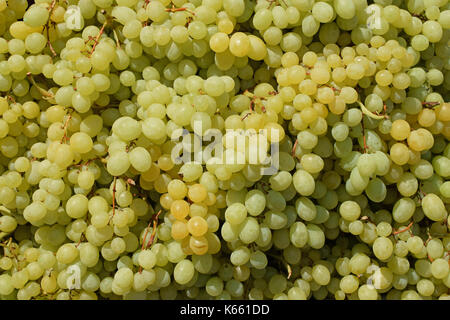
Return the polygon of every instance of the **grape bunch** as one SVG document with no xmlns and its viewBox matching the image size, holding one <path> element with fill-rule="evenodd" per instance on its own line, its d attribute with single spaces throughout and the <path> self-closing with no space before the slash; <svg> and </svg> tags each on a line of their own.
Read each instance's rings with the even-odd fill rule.
<svg viewBox="0 0 450 320">
<path fill-rule="evenodd" d="M 450 3 L 444 0 L 37 0 L 0 0 L 0 253 L 0 300 L 188 299 L 391 300 L 450 300 Z M 266 171 L 276 157 L 275 171 Z"/>
</svg>

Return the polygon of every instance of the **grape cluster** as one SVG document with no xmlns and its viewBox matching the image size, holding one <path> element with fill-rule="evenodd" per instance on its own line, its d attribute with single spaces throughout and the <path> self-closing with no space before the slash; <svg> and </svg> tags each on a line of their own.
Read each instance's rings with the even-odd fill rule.
<svg viewBox="0 0 450 320">
<path fill-rule="evenodd" d="M 24 0 L 0 0 L 0 251 L 0 299 L 243 299 L 336 300 L 417 299 L 450 299 L 450 143 L 450 3 L 446 0 L 310 0 L 39 0 L 30 4 Z M 207 159 L 180 162 L 173 156 L 194 150 L 196 138 L 207 142 L 211 129 L 222 133 L 220 150 Z M 272 175 L 262 173 L 274 145 L 279 146 L 277 171 Z M 179 151 L 174 136 L 181 131 L 188 148 Z M 212 143 L 199 146 L 202 153 L 210 151 Z M 238 132 L 253 131 L 252 139 Z"/>
</svg>

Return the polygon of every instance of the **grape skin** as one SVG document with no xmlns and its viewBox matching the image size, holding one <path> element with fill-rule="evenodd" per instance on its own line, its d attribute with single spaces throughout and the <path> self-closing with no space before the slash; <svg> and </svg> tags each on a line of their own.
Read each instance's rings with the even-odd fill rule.
<svg viewBox="0 0 450 320">
<path fill-rule="evenodd" d="M 0 259 L 0 298 L 5 299 L 254 299 L 362 299 L 447 299 L 450 285 L 449 248 L 450 158 L 449 48 L 450 23 L 448 5 L 442 2 L 412 2 L 403 7 L 381 3 L 371 4 L 381 11 L 378 24 L 371 24 L 364 4 L 351 1 L 262 1 L 252 4 L 244 0 L 162 1 L 116 1 L 82 0 L 70 8 L 62 1 L 31 3 L 0 0 L 0 239 L 5 254 Z M 234 143 L 248 138 L 226 133 L 221 151 L 203 164 L 190 160 L 180 164 L 172 158 L 175 143 L 169 140 L 179 129 L 187 130 L 189 140 L 208 136 L 208 130 L 255 130 L 249 146 Z M 261 162 L 270 154 L 270 144 L 279 143 L 279 171 L 267 177 L 259 171 Z M 74 268 L 80 271 L 80 289 L 75 292 L 68 281 Z M 240 156 L 246 164 L 230 162 Z"/>
</svg>

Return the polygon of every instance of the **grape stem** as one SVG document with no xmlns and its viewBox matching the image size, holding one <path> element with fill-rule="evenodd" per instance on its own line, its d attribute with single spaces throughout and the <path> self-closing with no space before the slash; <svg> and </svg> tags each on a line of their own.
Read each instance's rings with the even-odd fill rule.
<svg viewBox="0 0 450 320">
<path fill-rule="evenodd" d="M 421 186 L 419 186 L 418 195 L 420 200 L 424 199 L 422 198 L 426 196 L 426 194 L 421 188 Z"/>
<path fill-rule="evenodd" d="M 161 213 L 162 213 L 162 209 L 160 209 L 156 215 L 155 214 L 153 218 L 154 222 L 154 226 L 153 229 L 152 238 L 149 240 L 151 241 L 148 245 L 147 243 L 147 248 L 150 246 L 153 241 L 156 234 L 156 228 L 158 221 L 158 219 Z"/>
<path fill-rule="evenodd" d="M 90 56 L 92 55 L 95 50 L 95 49 L 99 42 L 100 37 L 101 37 L 104 32 L 104 30 L 107 24 L 108 24 L 108 20 L 106 19 L 101 28 L 99 32 L 99 33 L 94 40 L 94 43 L 91 51 L 89 55 Z"/>
<path fill-rule="evenodd" d="M 367 153 L 368 151 L 368 147 L 366 143 L 366 137 L 365 132 L 364 119 L 362 119 L 361 124 L 362 128 L 363 140 L 363 153 Z"/>
<path fill-rule="evenodd" d="M 136 183 L 133 179 L 129 178 L 128 178 L 126 182 L 128 185 L 136 186 Z"/>
<path fill-rule="evenodd" d="M 188 28 L 189 24 L 193 21 L 193 17 L 191 16 L 189 16 L 186 21 L 185 27 Z"/>
<path fill-rule="evenodd" d="M 387 118 L 387 115 L 378 115 L 374 113 L 369 110 L 358 100 L 357 102 L 359 105 L 363 113 L 364 114 L 369 117 L 374 119 L 378 120 L 382 119 Z"/>
<path fill-rule="evenodd" d="M 6 95 L 7 100 L 12 101 L 10 102 L 15 103 L 16 102 L 13 96 L 12 96 L 8 94 L 9 95 Z"/>
<path fill-rule="evenodd" d="M 3 242 L 5 243 L 0 243 L 0 246 L 4 248 L 3 251 L 4 249 L 3 256 L 6 257 L 6 250 L 5 248 L 8 247 L 9 249 L 12 241 L 12 237 L 11 237 L 7 240 Z"/>
<path fill-rule="evenodd" d="M 251 112 L 252 111 L 248 112 L 241 118 L 241 121 L 245 120 L 251 113 Z"/>
<path fill-rule="evenodd" d="M 263 192 L 267 194 L 270 190 L 270 188 L 267 184 L 267 183 L 263 181 L 259 181 L 258 184 L 261 188 Z"/>
<path fill-rule="evenodd" d="M 64 129 L 63 138 L 62 136 L 60 144 L 67 142 L 68 139 L 67 134 L 68 124 L 72 117 L 72 115 L 73 114 L 69 113 L 65 122 L 63 126 L 62 125 L 62 129 Z"/>
<path fill-rule="evenodd" d="M 287 279 L 291 279 L 290 278 L 292 275 L 292 268 L 289 263 L 288 263 L 280 256 L 272 254 L 267 253 L 267 255 L 274 258 L 275 259 L 286 268 L 287 274 Z"/>
<path fill-rule="evenodd" d="M 410 229 L 412 226 L 414 222 L 413 221 L 409 224 L 408 225 L 408 226 L 401 230 L 394 231 L 393 234 L 394 235 L 396 235 L 404 232 L 410 230 Z"/>
<path fill-rule="evenodd" d="M 308 71 L 314 67 L 310 67 L 305 64 L 301 62 L 300 65 L 306 69 L 307 69 L 305 72 L 306 75 L 310 75 L 310 71 Z"/>
<path fill-rule="evenodd" d="M 425 107 L 435 107 L 441 104 L 439 103 L 441 102 L 437 102 L 425 101 L 426 102 L 422 102 L 422 105 Z"/>
<path fill-rule="evenodd" d="M 162 210 L 159 210 L 157 214 L 153 216 L 148 225 L 144 234 L 141 250 L 142 251 L 149 248 L 153 242 L 156 235 L 157 222 L 160 214 L 161 214 Z M 147 245 L 145 242 L 146 238 L 147 238 L 148 232 L 152 223 L 153 221 L 153 228 L 152 233 L 148 242 L 147 241 Z M 140 266 L 139 271 L 139 273 L 142 273 L 142 266 Z"/>
<path fill-rule="evenodd" d="M 426 247 L 431 239 L 432 241 L 432 237 L 428 228 L 427 229 L 427 233 L 428 237 L 424 244 Z"/>
<path fill-rule="evenodd" d="M 116 43 L 117 48 L 120 48 L 121 46 L 118 35 L 115 28 L 113 28 L 113 33 Z"/>
<path fill-rule="evenodd" d="M 176 8 L 172 3 L 172 7 L 170 8 L 166 8 L 165 11 L 168 12 L 174 13 L 175 12 L 185 11 L 189 13 L 194 16 L 195 16 L 195 13 L 192 11 L 184 7 Z"/>
<path fill-rule="evenodd" d="M 295 153 L 298 143 L 298 137 L 295 141 L 295 142 L 292 149 L 292 157 L 295 157 Z"/>
<path fill-rule="evenodd" d="M 260 97 L 256 96 L 248 90 L 245 90 L 243 94 L 248 97 L 250 98 L 250 103 L 249 108 L 251 112 L 253 112 L 255 111 L 255 107 L 258 106 L 260 107 L 262 112 L 266 112 L 266 109 L 262 103 L 262 100 L 267 100 L 263 97 Z"/>
<path fill-rule="evenodd" d="M 80 238 L 76 245 L 75 244 L 75 248 L 78 248 L 81 243 L 82 240 L 84 236 L 83 232 L 80 236 Z"/>
<path fill-rule="evenodd" d="M 54 95 L 48 91 L 44 89 L 39 86 L 38 86 L 33 77 L 30 71 L 29 73 L 28 71 L 27 75 L 30 80 L 31 83 L 36 87 L 43 97 L 43 98 L 47 100 L 50 99 L 54 98 Z"/>
<path fill-rule="evenodd" d="M 369 216 L 363 216 L 359 219 L 362 221 L 367 221 L 375 225 L 376 225 L 370 218 Z"/>
<path fill-rule="evenodd" d="M 117 177 L 114 177 L 113 185 L 112 196 L 112 215 L 114 218 L 115 210 L 115 199 L 116 189 L 116 185 Z"/>
<path fill-rule="evenodd" d="M 136 144 L 135 141 L 133 141 L 131 142 L 126 147 L 126 152 L 129 152 L 135 145 Z"/>
<path fill-rule="evenodd" d="M 419 18 L 422 22 L 427 21 L 429 20 L 422 14 L 418 14 L 412 13 L 414 14 L 410 14 L 413 16 Z"/>
<path fill-rule="evenodd" d="M 286 262 L 285 263 L 287 269 L 288 275 L 287 274 L 287 279 L 290 279 L 292 275 L 292 269 L 290 265 Z"/>
<path fill-rule="evenodd" d="M 18 272 L 19 271 L 23 268 L 20 267 L 19 260 L 15 252 L 15 250 L 12 246 L 12 237 L 11 237 L 5 242 L 7 243 L 0 243 L 0 246 L 3 246 L 4 248 L 4 256 L 7 256 L 5 248 L 7 247 L 9 251 L 9 252 L 12 256 L 13 260 L 15 263 L 17 267 Z M 10 256 L 8 255 L 8 257 L 12 257 Z"/>
<path fill-rule="evenodd" d="M 98 157 L 90 159 L 83 163 L 74 164 L 74 165 L 70 167 L 72 167 L 83 168 L 81 167 L 87 166 L 92 162 L 96 160 L 100 160 L 103 158 Z"/>
<path fill-rule="evenodd" d="M 266 1 L 270 3 L 269 6 L 269 7 L 276 3 L 277 3 L 283 7 L 284 7 L 284 9 L 288 8 L 288 5 L 282 0 L 268 0 Z"/>
<path fill-rule="evenodd" d="M 322 84 L 324 85 L 319 86 L 319 88 L 326 87 L 331 88 L 334 93 L 338 92 L 339 93 L 340 91 L 341 90 L 331 85 L 327 84 Z"/>
<path fill-rule="evenodd" d="M 51 15 L 54 9 L 56 4 L 56 0 L 53 0 L 51 3 L 49 9 L 48 7 L 49 13 L 49 22 L 48 20 L 45 26 L 47 38 L 47 44 L 53 56 L 57 56 L 57 54 L 52 45 L 50 41 L 50 36 L 49 32 L 51 21 L 50 22 Z"/>
</svg>

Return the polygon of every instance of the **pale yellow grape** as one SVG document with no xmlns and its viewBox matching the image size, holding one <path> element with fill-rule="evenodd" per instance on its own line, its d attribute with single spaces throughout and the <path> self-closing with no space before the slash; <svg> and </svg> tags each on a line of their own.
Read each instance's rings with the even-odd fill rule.
<svg viewBox="0 0 450 320">
<path fill-rule="evenodd" d="M 136 147 L 131 150 L 128 155 L 131 166 L 137 170 L 141 172 L 145 172 L 150 169 L 152 161 L 151 155 L 150 154 L 145 148 L 141 147 Z"/>
<path fill-rule="evenodd" d="M 0 180 L 0 236 L 5 238 L 5 256 L 0 261 L 0 291 L 7 299 L 96 299 L 99 295 L 127 299 L 210 299 L 327 299 L 328 292 L 338 300 L 377 300 L 382 295 L 390 299 L 446 299 L 450 276 L 446 252 L 450 248 L 447 237 L 450 163 L 448 145 L 450 112 L 443 93 L 448 86 L 446 32 L 450 16 L 441 0 L 414 1 L 401 8 L 397 4 L 375 4 L 381 11 L 381 27 L 367 28 L 367 4 L 353 0 L 318 1 L 294 0 L 288 3 L 256 2 L 249 6 L 244 0 L 151 1 L 142 5 L 138 0 L 80 0 L 75 7 L 38 3 L 26 8 L 26 3 L 0 0 L 0 55 L 0 90 L 6 94 L 0 100 L 0 148 L 3 158 Z M 259 144 L 232 145 L 232 134 L 225 135 L 223 157 L 216 152 L 204 165 L 192 159 L 177 164 L 170 156 L 179 145 L 170 136 L 183 128 L 190 132 L 186 138 L 207 137 L 207 130 L 267 130 Z M 239 155 L 264 157 L 272 153 L 270 142 L 279 146 L 279 169 L 265 178 L 260 165 L 230 163 Z M 297 281 L 290 283 L 283 271 L 271 262 L 273 249 L 280 250 Z M 81 290 L 66 292 L 71 267 L 81 268 Z M 149 249 L 139 250 L 153 235 L 153 224 L 157 232 Z M 305 253 L 311 266 L 296 266 Z M 70 14 L 74 9 L 81 25 Z M 227 250 L 229 259 L 220 259 Z M 113 26 L 106 13 L 118 24 Z"/>
<path fill-rule="evenodd" d="M 189 232 L 194 236 L 198 237 L 202 236 L 206 233 L 208 229 L 208 225 L 204 218 L 203 218 L 199 216 L 194 216 L 188 220 L 187 227 Z"/>
<path fill-rule="evenodd" d="M 173 239 L 177 240 L 181 240 L 185 238 L 189 235 L 189 231 L 187 225 L 187 223 L 183 221 L 175 221 L 172 225 L 171 230 L 171 234 Z"/>
<path fill-rule="evenodd" d="M 46 44 L 46 40 L 44 36 L 42 34 L 38 33 L 33 33 L 29 35 L 28 35 L 25 40 L 25 46 L 30 53 L 36 54 L 42 51 L 44 48 Z"/>
<path fill-rule="evenodd" d="M 391 147 L 390 152 L 390 157 L 394 163 L 395 163 L 399 165 L 403 165 L 407 163 L 409 159 L 409 150 L 407 146 L 405 144 L 401 143 L 396 143 Z"/>
<path fill-rule="evenodd" d="M 314 67 L 310 72 L 311 79 L 315 82 L 319 84 L 324 84 L 328 82 L 330 78 L 330 74 L 328 70 L 324 68 L 318 67 Z"/>
<path fill-rule="evenodd" d="M 363 233 L 364 231 L 364 225 L 361 221 L 357 220 L 350 222 L 350 224 L 348 226 L 349 232 L 353 234 L 354 235 L 359 235 Z"/>
<path fill-rule="evenodd" d="M 414 237 L 410 237 L 407 241 L 407 246 L 409 251 L 415 254 L 417 254 L 422 250 L 424 246 L 424 242 L 423 241 L 420 237 L 416 236 L 412 236 Z"/>
<path fill-rule="evenodd" d="M 404 120 L 400 119 L 393 121 L 390 133 L 393 138 L 398 141 L 406 139 L 409 136 L 410 132 L 410 126 L 408 122 Z"/>
<path fill-rule="evenodd" d="M 181 284 L 185 284 L 189 282 L 193 277 L 195 272 L 194 266 L 190 260 L 185 259 L 177 263 L 177 264 L 174 269 L 174 278 L 177 283 Z"/>
<path fill-rule="evenodd" d="M 429 41 L 427 37 L 421 34 L 414 36 L 411 41 L 411 45 L 415 50 L 419 51 L 423 51 L 427 49 L 429 45 Z"/>
<path fill-rule="evenodd" d="M 82 218 L 87 213 L 88 209 L 88 201 L 87 197 L 81 194 L 77 194 L 69 198 L 66 204 L 66 211 L 67 215 L 73 218 Z"/>
<path fill-rule="evenodd" d="M 210 95 L 214 97 L 220 96 L 220 95 L 224 93 L 225 89 L 225 85 L 223 81 L 219 77 L 215 76 L 212 76 L 207 79 L 204 84 L 205 91 Z"/>
<path fill-rule="evenodd" d="M 405 172 L 397 183 L 397 188 L 401 195 L 406 196 L 411 196 L 416 193 L 416 192 L 418 188 L 418 182 L 414 175 L 408 172 Z"/>
<path fill-rule="evenodd" d="M 359 286 L 359 282 L 355 275 L 347 275 L 343 277 L 340 282 L 340 288 L 344 293 L 349 294 L 356 291 L 357 290 Z"/>
<path fill-rule="evenodd" d="M 382 71 L 377 72 L 375 76 L 375 79 L 378 85 L 379 84 L 381 86 L 387 86 L 392 83 L 393 77 L 393 76 L 389 71 L 385 70 L 380 70 Z"/>
<path fill-rule="evenodd" d="M 129 156 L 125 151 L 121 151 L 115 153 L 108 158 L 107 163 L 107 169 L 110 174 L 114 176 L 119 176 L 123 174 L 127 171 L 130 166 L 130 163 Z"/>
<path fill-rule="evenodd" d="M 441 221 L 445 219 L 448 214 L 442 201 L 438 196 L 433 193 L 428 193 L 422 200 L 422 207 L 425 215 L 430 219 L 434 221 Z"/>
<path fill-rule="evenodd" d="M 26 220 L 32 223 L 34 223 L 38 221 L 43 219 L 47 213 L 47 209 L 44 206 L 44 205 L 39 202 L 33 202 L 24 209 L 23 215 Z"/>
<path fill-rule="evenodd" d="M 224 0 L 223 3 L 223 7 L 227 13 L 233 17 L 238 17 L 244 13 L 245 8 L 245 4 L 243 0 Z"/>
<path fill-rule="evenodd" d="M 249 35 L 248 37 L 249 41 L 249 48 L 248 57 L 256 61 L 264 59 L 267 53 L 267 49 L 265 44 L 260 38 L 253 35 Z"/>
<path fill-rule="evenodd" d="M 333 7 L 327 3 L 325 2 L 317 2 L 313 5 L 312 12 L 313 17 L 322 23 L 327 23 L 331 21 L 333 17 Z"/>
<path fill-rule="evenodd" d="M 334 2 L 334 8 L 337 14 L 341 17 L 345 19 L 350 19 L 354 17 L 355 15 L 356 9 L 356 5 L 351 1 L 341 0 L 339 0 Z"/>
<path fill-rule="evenodd" d="M 439 16 L 438 21 L 444 28 L 448 28 L 450 24 L 450 11 L 448 10 L 443 10 L 445 11 L 441 11 Z"/>
<path fill-rule="evenodd" d="M 423 296 L 431 296 L 433 293 L 435 289 L 435 286 L 432 281 L 431 281 L 427 279 L 421 279 L 417 284 L 417 289 L 419 293 Z"/>
<path fill-rule="evenodd" d="M 79 173 L 77 181 L 79 186 L 84 189 L 89 190 L 93 185 L 95 181 L 95 177 L 93 173 L 87 170 L 84 170 Z"/>
<path fill-rule="evenodd" d="M 405 73 L 398 73 L 394 75 L 392 83 L 395 88 L 400 89 L 405 89 L 409 87 L 411 82 L 410 77 Z"/>
<path fill-rule="evenodd" d="M 346 72 L 348 78 L 356 80 L 362 79 L 365 73 L 365 69 L 364 66 L 360 63 L 351 63 L 347 65 Z"/>
<path fill-rule="evenodd" d="M 315 184 L 313 177 L 306 171 L 304 170 L 298 170 L 294 173 L 293 178 L 293 182 L 294 186 L 298 193 L 299 193 L 304 196 L 308 196 L 312 194 L 314 190 Z"/>
<path fill-rule="evenodd" d="M 25 12 L 24 19 L 23 19 L 26 24 L 31 27 L 38 27 L 44 25 L 47 21 L 49 16 L 49 12 L 48 11 L 45 7 L 37 5 L 34 5 L 34 6 L 30 8 Z"/>
<path fill-rule="evenodd" d="M 78 132 L 73 134 L 70 138 L 70 145 L 73 151 L 80 153 L 86 153 L 92 150 L 93 144 L 91 137 L 87 134 L 83 132 Z"/>
<path fill-rule="evenodd" d="M 116 294 L 123 292 L 122 294 L 131 289 L 133 280 L 133 274 L 132 270 L 126 267 L 125 267 L 118 269 L 114 276 L 113 284 L 112 287 L 114 293 L 114 291 L 118 292 Z"/>
<path fill-rule="evenodd" d="M 431 265 L 431 273 L 434 277 L 438 279 L 442 279 L 446 277 L 449 273 L 449 265 L 447 260 L 440 258 L 435 260 L 434 260 Z"/>
<path fill-rule="evenodd" d="M 339 212 L 343 218 L 349 221 L 354 221 L 359 218 L 359 217 L 361 213 L 361 209 L 357 202 L 353 201 L 346 201 L 341 204 L 341 205 L 339 209 Z"/>
<path fill-rule="evenodd" d="M 10 275 L 6 274 L 2 274 L 1 276 L 0 274 L 0 293 L 3 295 L 7 295 L 11 294 L 14 290 L 14 286 Z"/>
<path fill-rule="evenodd" d="M 97 264 L 99 257 L 99 251 L 97 247 L 92 244 L 88 242 L 80 245 L 79 250 L 80 259 L 83 264 L 89 267 L 91 267 Z"/>
<path fill-rule="evenodd" d="M 181 180 L 175 179 L 170 181 L 167 187 L 168 187 L 168 191 L 169 195 L 175 200 L 178 200 L 183 199 L 186 195 L 188 190 L 185 184 Z"/>
<path fill-rule="evenodd" d="M 139 253 L 138 258 L 139 265 L 143 267 L 144 269 L 149 270 L 150 270 L 155 266 L 156 262 L 156 257 L 154 253 L 150 250 L 144 250 Z"/>
<path fill-rule="evenodd" d="M 12 232 L 16 229 L 17 225 L 17 220 L 10 216 L 3 216 L 1 217 L 0 218 L 0 230 L 3 232 L 9 233 Z"/>
<path fill-rule="evenodd" d="M 402 223 L 406 222 L 413 216 L 415 209 L 415 204 L 413 200 L 409 198 L 400 198 L 394 205 L 392 213 L 394 220 L 400 223 Z"/>
<path fill-rule="evenodd" d="M 253 23 L 256 29 L 261 30 L 265 30 L 271 25 L 272 21 L 272 12 L 266 8 L 262 8 L 261 10 L 257 10 L 253 18 Z"/>
<path fill-rule="evenodd" d="M 392 255 L 393 251 L 393 245 L 390 239 L 385 237 L 378 237 L 373 244 L 373 249 L 375 256 L 381 260 L 386 260 Z"/>
<path fill-rule="evenodd" d="M 309 224 L 306 226 L 308 233 L 308 245 L 315 249 L 318 249 L 323 247 L 325 242 L 325 235 L 320 227 L 314 224 Z"/>
<path fill-rule="evenodd" d="M 69 145 L 63 144 L 58 144 L 60 145 L 55 145 L 56 149 L 53 155 L 54 159 L 54 161 L 58 166 L 62 168 L 66 168 L 71 164 L 72 164 L 74 157 L 73 151 L 71 149 Z"/>
<path fill-rule="evenodd" d="M 179 199 L 181 200 L 176 200 L 172 202 L 170 210 L 171 210 L 171 212 L 175 217 L 176 218 L 180 220 L 184 219 L 189 213 L 189 205 L 186 201 Z"/>
<path fill-rule="evenodd" d="M 306 154 L 302 156 L 301 160 L 301 164 L 303 168 L 304 169 L 308 172 L 313 174 L 316 173 L 320 172 L 323 168 L 324 164 L 323 159 L 317 155 L 313 154 Z"/>
<path fill-rule="evenodd" d="M 217 32 L 219 33 L 216 33 L 210 38 L 209 43 L 210 46 L 213 51 L 218 53 L 223 52 L 227 49 L 230 42 L 230 40 L 227 34 L 222 32 Z"/>
<path fill-rule="evenodd" d="M 242 57 L 247 55 L 249 53 L 250 49 L 250 41 L 249 37 L 245 34 L 241 32 L 235 32 L 231 37 L 229 41 L 229 49 L 232 54 L 238 57 Z"/>
<path fill-rule="evenodd" d="M 229 206 L 225 212 L 225 217 L 226 221 L 227 221 L 233 225 L 238 225 L 243 222 L 247 214 L 247 210 L 245 206 L 239 203 L 235 203 L 230 206 Z"/>
<path fill-rule="evenodd" d="M 356 102 L 357 98 L 358 100 L 358 95 L 357 91 L 353 88 L 349 87 L 344 87 L 341 89 L 340 96 L 344 99 L 345 103 L 350 104 Z"/>
<path fill-rule="evenodd" d="M 430 42 L 435 43 L 433 42 L 438 42 L 442 37 L 443 32 L 442 27 L 438 22 L 430 20 L 423 22 L 422 29 L 422 33 L 427 37 Z"/>
<path fill-rule="evenodd" d="M 159 2 L 152 3 L 148 5 L 147 4 L 146 11 L 149 18 L 156 22 L 161 22 L 165 20 L 168 16 L 168 12 L 165 11 L 165 7 L 162 3 L 158 1 Z M 129 18 L 128 16 L 126 20 L 123 21 L 127 21 Z"/>
<path fill-rule="evenodd" d="M 103 118 L 97 115 L 89 115 L 81 121 L 80 126 L 80 131 L 83 132 L 87 133 L 89 136 L 93 137 L 97 135 L 102 129 L 103 125 Z"/>
<path fill-rule="evenodd" d="M 79 253 L 77 247 L 76 249 L 74 244 L 65 244 L 60 247 L 56 253 L 56 258 L 59 262 L 64 264 L 68 264 L 75 260 L 78 256 Z"/>
<path fill-rule="evenodd" d="M 408 137 L 407 141 L 410 148 L 415 151 L 423 151 L 429 149 L 433 145 L 434 141 L 434 139 L 432 135 L 428 130 L 423 128 L 419 128 L 419 129 L 411 131 L 410 135 Z"/>
<path fill-rule="evenodd" d="M 50 273 L 50 275 L 44 275 L 41 280 L 41 286 L 43 291 L 48 293 L 52 293 L 56 291 L 58 287 L 57 286 L 57 282 L 56 277 L 54 273 Z"/>
</svg>

